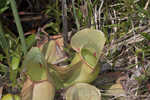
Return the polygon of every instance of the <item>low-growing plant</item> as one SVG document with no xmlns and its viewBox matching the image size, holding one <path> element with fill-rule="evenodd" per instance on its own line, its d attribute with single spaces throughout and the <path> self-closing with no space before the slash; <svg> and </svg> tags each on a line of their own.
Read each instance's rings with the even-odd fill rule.
<svg viewBox="0 0 150 100">
<path fill-rule="evenodd" d="M 22 99 L 23 100 L 40 100 L 44 98 L 44 100 L 53 100 L 54 98 L 55 93 L 55 89 L 58 90 L 62 88 L 67 88 L 77 83 L 89 83 L 93 81 L 97 76 L 100 70 L 99 71 L 100 66 L 98 64 L 99 58 L 105 42 L 105 37 L 103 33 L 101 31 L 89 29 L 83 29 L 75 34 L 72 38 L 71 40 L 71 44 L 72 48 L 76 51 L 76 53 L 73 59 L 69 65 L 63 66 L 62 67 L 55 65 L 55 62 L 61 58 L 63 56 L 58 55 L 58 46 L 56 42 L 57 41 L 52 40 L 45 44 L 41 47 L 41 51 L 39 48 L 35 47 L 31 48 L 31 49 L 27 54 L 23 62 L 22 68 L 26 70 L 24 72 L 27 77 L 27 79 L 25 83 L 24 84 L 21 95 Z M 83 95 L 87 95 L 86 93 L 84 94 L 83 92 Z M 92 90 L 96 92 L 97 90 Z M 71 99 L 66 99 L 69 100 L 73 100 Z M 96 99 L 94 100 L 98 100 L 100 99 Z M 74 95 L 73 93 L 72 96 Z"/>
</svg>

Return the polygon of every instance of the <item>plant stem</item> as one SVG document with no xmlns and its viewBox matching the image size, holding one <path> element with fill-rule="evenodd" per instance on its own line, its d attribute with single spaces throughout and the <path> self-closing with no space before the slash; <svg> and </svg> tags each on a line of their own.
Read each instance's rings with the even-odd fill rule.
<svg viewBox="0 0 150 100">
<path fill-rule="evenodd" d="M 67 15 L 67 7 L 66 0 L 62 0 L 62 13 L 63 27 L 63 32 L 64 44 L 66 47 L 66 43 L 68 42 L 68 28 Z"/>
<path fill-rule="evenodd" d="M 7 51 L 8 45 L 6 39 L 4 35 L 3 27 L 2 26 L 1 17 L 0 20 L 0 44 L 3 49 L 4 52 Z"/>
<path fill-rule="evenodd" d="M 74 3 L 74 0 L 72 0 L 72 4 L 74 16 L 77 28 L 78 32 L 80 30 L 80 26 L 77 15 L 76 16 L 76 11 Z"/>
<path fill-rule="evenodd" d="M 16 7 L 16 3 L 15 0 L 10 0 L 11 6 L 11 7 L 13 14 L 17 27 L 18 33 L 19 31 L 19 36 L 21 40 L 22 47 L 24 55 L 26 54 L 27 50 L 25 42 L 24 33 L 23 35 L 23 30 L 20 20 L 18 13 L 18 11 Z"/>
</svg>

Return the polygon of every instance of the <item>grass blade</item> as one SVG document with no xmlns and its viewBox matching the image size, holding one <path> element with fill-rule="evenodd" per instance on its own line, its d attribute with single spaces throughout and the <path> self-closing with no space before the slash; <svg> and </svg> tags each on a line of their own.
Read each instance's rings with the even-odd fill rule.
<svg viewBox="0 0 150 100">
<path fill-rule="evenodd" d="M 25 41 L 22 27 L 18 13 L 18 11 L 16 7 L 16 3 L 15 0 L 10 0 L 11 6 L 11 7 L 15 21 L 17 26 L 17 30 L 18 30 L 21 41 L 22 47 L 24 54 L 25 55 L 27 51 Z"/>
</svg>

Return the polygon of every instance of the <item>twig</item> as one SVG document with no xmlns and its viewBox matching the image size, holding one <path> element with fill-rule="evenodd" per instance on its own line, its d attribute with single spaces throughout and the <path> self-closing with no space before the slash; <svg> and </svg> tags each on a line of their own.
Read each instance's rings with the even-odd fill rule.
<svg viewBox="0 0 150 100">
<path fill-rule="evenodd" d="M 94 9 L 94 17 L 96 28 L 97 30 L 98 28 L 98 24 L 97 20 L 98 22 L 97 17 L 97 4 Z"/>
<path fill-rule="evenodd" d="M 147 10 L 150 0 L 147 0 L 147 1 L 145 5 L 144 9 Z"/>
<path fill-rule="evenodd" d="M 135 44 L 136 38 L 137 40 L 135 30 L 133 30 L 134 37 L 133 35 L 134 42 Z M 139 57 L 135 56 L 135 63 L 139 63 L 138 62 L 138 58 Z M 133 29 L 135 29 L 134 25 L 132 20 L 131 19 L 131 24 Z M 136 69 L 137 71 L 139 67 L 138 64 L 136 65 Z M 136 49 L 136 46 L 135 47 Z"/>
<path fill-rule="evenodd" d="M 99 22 L 100 24 L 101 14 L 101 10 L 104 3 L 104 0 L 101 0 L 101 4 L 98 10 L 99 14 L 98 12 L 99 16 Z M 99 23 L 99 27 L 100 29 L 100 25 Z"/>
</svg>

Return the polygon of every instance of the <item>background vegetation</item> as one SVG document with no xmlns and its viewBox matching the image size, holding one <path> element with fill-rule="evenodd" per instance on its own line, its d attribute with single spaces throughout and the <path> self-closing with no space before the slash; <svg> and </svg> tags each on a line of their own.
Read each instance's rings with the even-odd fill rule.
<svg viewBox="0 0 150 100">
<path fill-rule="evenodd" d="M 106 100 L 114 98 L 118 98 L 113 94 L 107 95 L 108 88 L 104 88 L 106 83 L 110 84 L 119 82 L 122 86 L 122 90 L 126 93 L 126 97 L 130 100 L 145 100 L 149 98 L 150 86 L 150 77 L 149 79 L 150 71 L 150 65 L 149 61 L 150 53 L 150 28 L 149 30 L 150 22 L 150 11 L 149 0 L 16 0 L 16 6 L 14 0 L 0 0 L 0 87 L 4 88 L 3 94 L 8 93 L 19 93 L 22 86 L 22 82 L 23 78 L 20 73 L 23 57 L 29 49 L 33 46 L 38 46 L 48 39 L 49 36 L 52 36 L 62 34 L 64 38 L 66 47 L 67 47 L 70 42 L 71 36 L 76 32 L 87 27 L 100 30 L 104 33 L 107 40 L 100 60 L 101 66 L 101 71 L 98 78 L 93 84 L 101 89 L 103 95 Z M 113 79 L 113 78 L 109 81 L 108 76 L 114 76 L 118 79 Z M 58 100 L 62 98 L 59 95 L 57 99 Z M 66 52 L 69 52 L 66 48 Z"/>
</svg>

